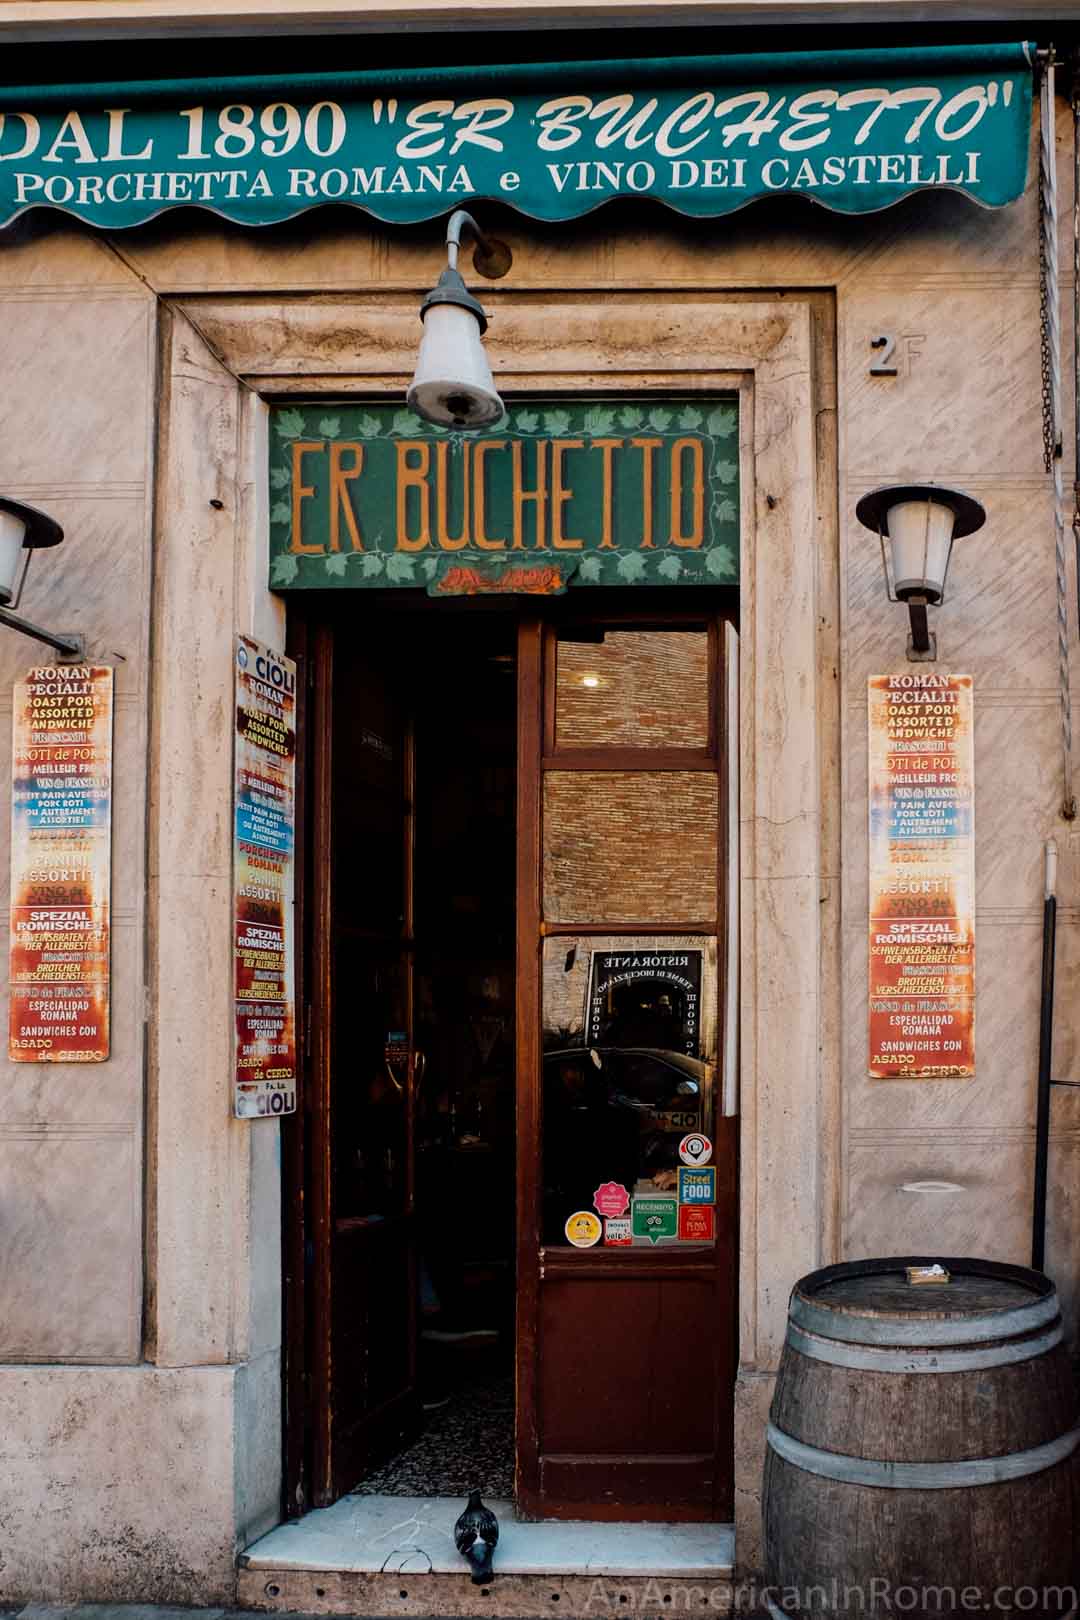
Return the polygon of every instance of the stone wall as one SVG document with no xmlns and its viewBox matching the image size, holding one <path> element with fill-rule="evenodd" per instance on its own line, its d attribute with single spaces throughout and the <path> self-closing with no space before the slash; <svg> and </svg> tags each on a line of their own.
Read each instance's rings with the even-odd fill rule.
<svg viewBox="0 0 1080 1620">
<path fill-rule="evenodd" d="M 277 1125 L 230 1120 L 227 1000 L 229 717 L 220 657 L 234 627 L 279 637 L 280 619 L 262 587 L 259 389 L 287 385 L 297 324 L 338 300 L 349 316 L 323 391 L 370 385 L 381 369 L 366 346 L 365 299 L 397 293 L 408 304 L 431 283 L 440 258 L 438 225 L 384 233 L 361 214 L 322 208 L 293 226 L 249 234 L 192 211 L 105 240 L 42 214 L 28 214 L 0 240 L 0 299 L 5 319 L 0 488 L 50 509 L 69 532 L 62 551 L 36 559 L 24 606 L 28 616 L 87 633 L 93 658 L 116 664 L 113 1057 L 103 1067 L 0 1066 L 0 1321 L 1 1597 L 226 1599 L 235 1547 L 273 1518 L 277 1504 Z M 840 655 L 821 676 L 841 693 L 840 793 L 821 808 L 840 850 L 839 874 L 826 863 L 818 899 L 838 922 L 845 970 L 822 1015 L 821 1048 L 841 1050 L 840 1073 L 820 1076 L 820 1194 L 805 1198 L 807 1228 L 769 1258 L 776 1284 L 759 1300 L 772 1344 L 781 1330 L 787 1289 L 807 1252 L 820 1261 L 919 1248 L 1023 1261 L 1028 1256 L 1037 1040 L 1043 839 L 1055 834 L 1061 850 L 1056 1075 L 1077 1074 L 1078 836 L 1061 818 L 1052 508 L 1041 452 L 1037 222 L 1034 186 L 1019 204 L 991 214 L 949 194 L 926 195 L 864 220 L 838 217 L 789 197 L 707 225 L 620 204 L 576 224 L 538 228 L 491 208 L 516 257 L 510 277 L 489 290 L 495 373 L 515 370 L 513 338 L 500 339 L 500 316 L 539 297 L 597 308 L 632 292 L 664 314 L 691 300 L 809 294 L 836 315 Z M 935 1083 L 868 1081 L 866 1059 L 866 675 L 904 669 L 905 614 L 885 602 L 877 546 L 853 518 L 857 497 L 877 483 L 917 477 L 961 485 L 986 504 L 987 527 L 956 548 L 948 603 L 936 617 L 941 667 L 975 675 L 978 986 L 976 1079 Z M 1062 1091 L 1054 1102 L 1049 1257 L 1075 1325 L 1080 1273 L 1080 1096 Z M 266 300 L 258 341 L 223 365 L 215 324 L 236 297 Z M 747 1398 L 739 1445 L 743 1525 L 751 1525 L 762 1427 Z M 755 1124 L 762 1153 L 791 1130 L 782 1065 Z M 7 725 L 12 681 L 39 656 L 30 642 L 0 631 L 0 705 Z M 871 336 L 896 332 L 899 376 L 870 378 Z M 174 619 L 172 604 L 191 591 L 204 607 L 206 641 L 198 645 Z M 769 1362 L 748 1370 L 762 1412 L 770 1390 Z M 780 730 L 771 767 L 780 775 L 796 740 Z M 603 387 L 609 352 L 598 336 L 591 386 Z M 1062 282 L 1070 304 L 1070 241 L 1062 235 Z M 0 750 L 0 803 L 10 777 L 7 745 Z"/>
</svg>

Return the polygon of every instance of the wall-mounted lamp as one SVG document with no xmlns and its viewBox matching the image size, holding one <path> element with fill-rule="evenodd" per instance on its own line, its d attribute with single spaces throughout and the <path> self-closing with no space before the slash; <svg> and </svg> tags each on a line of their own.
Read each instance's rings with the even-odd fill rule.
<svg viewBox="0 0 1080 1620">
<path fill-rule="evenodd" d="M 457 209 L 448 220 L 446 241 L 448 265 L 421 305 L 423 332 L 416 371 L 407 393 L 408 404 L 420 417 L 443 427 L 478 428 L 496 421 L 504 414 L 504 406 L 496 390 L 482 340 L 488 318 L 481 304 L 468 290 L 456 266 L 463 232 L 470 231 L 477 244 L 473 262 L 478 272 L 493 280 L 505 274 L 513 260 L 509 247 L 485 235 L 469 213 Z"/>
<path fill-rule="evenodd" d="M 55 547 L 64 540 L 64 531 L 54 519 L 34 507 L 0 496 L 0 623 L 43 642 L 55 649 L 61 658 L 76 659 L 84 656 L 84 641 L 81 635 L 66 635 L 49 632 L 21 617 L 11 610 L 19 604 L 32 555 L 35 550 Z"/>
<path fill-rule="evenodd" d="M 910 661 L 933 661 L 936 657 L 936 637 L 928 628 L 927 607 L 942 604 L 953 541 L 979 530 L 985 522 L 985 511 L 980 503 L 965 493 L 929 484 L 883 486 L 864 495 L 856 505 L 856 517 L 866 527 L 879 535 L 889 600 L 907 603 L 911 628 L 906 652 Z"/>
</svg>

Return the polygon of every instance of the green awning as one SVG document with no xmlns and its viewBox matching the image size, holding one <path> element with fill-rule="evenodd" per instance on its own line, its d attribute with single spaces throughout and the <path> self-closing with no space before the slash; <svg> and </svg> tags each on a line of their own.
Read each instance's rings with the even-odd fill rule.
<svg viewBox="0 0 1080 1620">
<path fill-rule="evenodd" d="M 918 189 L 951 189 L 993 208 L 1021 196 L 1026 182 L 1032 86 L 1032 50 L 1023 43 L 891 50 L 790 53 L 133 82 L 79 86 L 50 85 L 0 90 L 0 226 L 32 206 L 53 207 L 107 229 L 137 225 L 171 208 L 198 205 L 244 225 L 273 224 L 325 203 L 352 204 L 389 223 L 425 220 L 477 199 L 497 199 L 536 219 L 576 218 L 616 196 L 650 197 L 686 214 L 711 218 L 763 196 L 790 190 L 844 213 L 875 211 Z"/>
</svg>

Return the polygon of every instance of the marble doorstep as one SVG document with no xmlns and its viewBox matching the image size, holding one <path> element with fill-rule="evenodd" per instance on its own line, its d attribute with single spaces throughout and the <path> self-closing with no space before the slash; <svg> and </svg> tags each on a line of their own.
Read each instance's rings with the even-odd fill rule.
<svg viewBox="0 0 1080 1620">
<path fill-rule="evenodd" d="M 240 1558 L 242 1567 L 257 1569 L 419 1574 L 461 1573 L 465 1566 L 453 1543 L 452 1528 L 465 1503 L 459 1498 L 416 1498 L 371 1495 L 346 1497 L 329 1508 L 310 1511 L 303 1519 L 282 1525 L 253 1543 Z M 590 1574 L 621 1577 L 637 1576 L 723 1578 L 731 1574 L 734 1549 L 734 1527 L 722 1524 L 662 1524 L 575 1522 L 517 1523 L 511 1501 L 489 1501 L 500 1522 L 500 1537 L 495 1557 L 496 1573 L 522 1575 Z"/>
</svg>

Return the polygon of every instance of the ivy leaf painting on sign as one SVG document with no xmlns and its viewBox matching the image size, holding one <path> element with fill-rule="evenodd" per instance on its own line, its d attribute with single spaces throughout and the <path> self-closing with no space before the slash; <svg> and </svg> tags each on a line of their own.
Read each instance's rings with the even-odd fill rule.
<svg viewBox="0 0 1080 1620">
<path fill-rule="evenodd" d="M 364 413 L 360 416 L 357 426 L 357 431 L 360 437 L 365 438 L 378 436 L 381 431 L 381 425 L 379 419 L 369 413 Z"/>
<path fill-rule="evenodd" d="M 290 469 L 283 467 L 273 467 L 270 472 L 270 478 L 272 489 L 279 490 L 286 488 L 290 480 Z"/>
<path fill-rule="evenodd" d="M 703 420 L 703 414 L 693 406 L 687 406 L 680 414 L 678 418 L 678 426 L 685 430 L 691 430 L 700 427 Z"/>
<path fill-rule="evenodd" d="M 727 438 L 731 436 L 735 429 L 737 417 L 734 407 L 718 406 L 709 415 L 706 426 L 711 436 L 718 438 Z"/>
<path fill-rule="evenodd" d="M 296 578 L 299 569 L 298 558 L 289 552 L 277 556 L 273 559 L 271 569 L 271 583 L 277 585 L 286 585 L 290 583 Z"/>
<path fill-rule="evenodd" d="M 586 555 L 579 564 L 578 573 L 583 580 L 595 582 L 600 579 L 602 570 L 601 559 L 594 555 Z"/>
<path fill-rule="evenodd" d="M 382 573 L 384 568 L 384 558 L 376 552 L 368 552 L 361 557 L 360 564 L 361 575 L 366 578 L 376 577 Z"/>
<path fill-rule="evenodd" d="M 622 427 L 627 430 L 631 431 L 641 426 L 643 419 L 643 412 L 639 409 L 624 407 L 619 413 L 619 420 Z"/>
<path fill-rule="evenodd" d="M 324 565 L 326 573 L 341 579 L 345 576 L 348 557 L 346 553 L 331 553 L 324 557 Z"/>
<path fill-rule="evenodd" d="M 324 417 L 319 421 L 318 428 L 319 433 L 322 437 L 330 439 L 336 438 L 340 434 L 341 423 L 339 417 Z"/>
<path fill-rule="evenodd" d="M 553 437 L 558 437 L 566 434 L 570 425 L 570 415 L 568 411 L 546 411 L 543 416 L 544 430 Z"/>
<path fill-rule="evenodd" d="M 281 412 L 275 416 L 275 430 L 280 437 L 287 438 L 297 438 L 304 432 L 304 418 L 302 412 L 294 409 L 290 409 Z"/>
<path fill-rule="evenodd" d="M 415 436 L 424 430 L 424 425 L 416 414 L 409 410 L 403 409 L 396 412 L 393 418 L 390 430 L 391 435 L 410 436 Z"/>
<path fill-rule="evenodd" d="M 423 559 L 421 565 L 421 570 L 424 577 L 430 580 L 436 575 L 439 565 L 439 559 L 433 557 Z"/>
<path fill-rule="evenodd" d="M 641 579 L 646 571 L 645 559 L 638 553 L 631 552 L 621 556 L 617 565 L 617 572 L 620 578 L 632 583 Z"/>
<path fill-rule="evenodd" d="M 520 411 L 514 419 L 514 425 L 519 432 L 527 433 L 535 432 L 539 423 L 538 413 L 531 411 Z"/>
<path fill-rule="evenodd" d="M 729 523 L 735 520 L 737 513 L 735 502 L 728 497 L 714 504 L 713 512 L 718 522 Z"/>
<path fill-rule="evenodd" d="M 663 433 L 667 430 L 673 420 L 673 413 L 663 408 L 658 408 L 649 413 L 649 424 L 655 431 Z"/>
<path fill-rule="evenodd" d="M 270 513 L 270 524 L 288 523 L 291 518 L 291 505 L 286 499 L 274 503 Z"/>
<path fill-rule="evenodd" d="M 415 559 L 413 556 L 394 553 L 387 557 L 385 570 L 387 578 L 397 583 L 413 583 Z"/>
<path fill-rule="evenodd" d="M 718 545 L 711 548 L 706 557 L 706 569 L 713 577 L 721 579 L 733 579 L 735 574 L 735 562 L 733 550 L 728 545 Z"/>
<path fill-rule="evenodd" d="M 675 581 L 680 577 L 682 570 L 682 564 L 679 558 L 669 555 L 661 559 L 657 571 L 660 576 L 669 581 Z"/>
<path fill-rule="evenodd" d="M 615 425 L 615 410 L 610 408 L 594 407 L 586 410 L 583 425 L 585 433 L 593 437 L 602 437 L 611 434 Z"/>
</svg>

